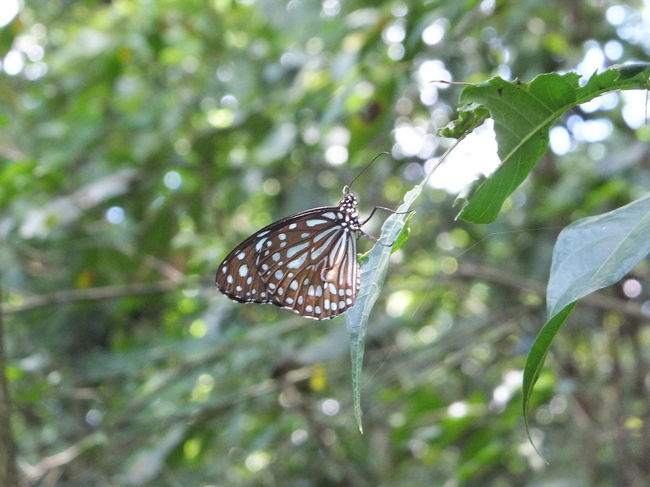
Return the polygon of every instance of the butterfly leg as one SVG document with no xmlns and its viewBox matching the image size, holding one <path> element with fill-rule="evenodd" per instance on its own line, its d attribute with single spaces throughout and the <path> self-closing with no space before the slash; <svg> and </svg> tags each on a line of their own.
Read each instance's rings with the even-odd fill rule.
<svg viewBox="0 0 650 487">
<path fill-rule="evenodd" d="M 372 211 L 369 217 L 361 223 L 361 227 L 370 220 L 374 214 L 378 209 L 388 211 L 394 214 L 410 214 L 414 211 L 399 212 L 388 208 L 376 206 Z M 379 238 L 376 237 L 361 230 L 361 235 L 371 239 L 377 244 L 387 247 L 391 247 L 394 245 L 395 241 L 389 244 L 385 244 L 381 242 Z"/>
<path fill-rule="evenodd" d="M 375 206 L 370 214 L 360 225 L 362 226 L 366 224 L 373 216 L 376 211 L 378 210 L 382 210 L 387 211 L 394 214 L 403 214 L 412 213 L 412 211 L 400 212 L 397 211 L 389 208 L 379 206 Z"/>
<path fill-rule="evenodd" d="M 393 246 L 395 242 L 394 242 L 390 244 L 385 244 L 380 241 L 380 239 L 374 236 L 363 231 L 361 231 L 361 235 L 371 239 L 372 240 L 377 244 L 378 244 L 385 247 L 391 247 Z"/>
</svg>

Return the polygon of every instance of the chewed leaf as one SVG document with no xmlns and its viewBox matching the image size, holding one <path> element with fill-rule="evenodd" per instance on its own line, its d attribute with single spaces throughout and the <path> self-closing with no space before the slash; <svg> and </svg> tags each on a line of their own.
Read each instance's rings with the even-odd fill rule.
<svg viewBox="0 0 650 487">
<path fill-rule="evenodd" d="M 437 131 L 438 135 L 445 137 L 459 139 L 465 136 L 467 133 L 472 131 L 479 126 L 483 124 L 490 115 L 489 111 L 484 106 L 474 103 L 458 108 L 458 118 L 450 122 L 444 127 Z"/>
<path fill-rule="evenodd" d="M 501 162 L 500 167 L 473 192 L 468 205 L 464 207 L 459 216 L 463 220 L 476 223 L 489 223 L 496 218 L 504 201 L 525 179 L 547 149 L 549 129 L 559 116 L 569 109 L 611 91 L 650 88 L 650 64 L 638 63 L 633 65 L 614 66 L 603 72 L 592 75 L 584 86 L 580 86 L 580 76 L 575 73 L 560 74 L 550 73 L 540 75 L 529 83 L 512 82 L 496 77 L 483 83 L 466 87 L 461 94 L 461 102 L 470 105 L 470 113 L 476 113 L 475 104 L 485 107 L 493 120 L 498 144 L 498 152 Z M 459 111 L 459 118 L 455 123 L 462 128 L 469 123 L 465 118 L 467 114 Z M 455 131 L 451 130 L 449 136 L 456 136 Z"/>
</svg>

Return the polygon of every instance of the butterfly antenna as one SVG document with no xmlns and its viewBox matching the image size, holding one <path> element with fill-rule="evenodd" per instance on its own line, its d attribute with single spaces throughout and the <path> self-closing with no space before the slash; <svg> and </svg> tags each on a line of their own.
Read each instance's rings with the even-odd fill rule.
<svg viewBox="0 0 650 487">
<path fill-rule="evenodd" d="M 373 164 L 377 159 L 383 155 L 387 156 L 391 155 L 387 152 L 382 152 L 376 156 L 357 174 L 350 183 L 344 186 L 344 193 L 346 193 L 350 192 L 350 186 Z"/>
</svg>

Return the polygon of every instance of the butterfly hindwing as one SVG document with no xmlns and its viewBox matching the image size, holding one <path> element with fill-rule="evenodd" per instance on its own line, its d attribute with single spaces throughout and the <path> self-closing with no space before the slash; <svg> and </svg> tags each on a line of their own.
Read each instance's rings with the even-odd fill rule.
<svg viewBox="0 0 650 487">
<path fill-rule="evenodd" d="M 267 287 L 275 296 L 276 304 L 295 311 L 305 317 L 317 319 L 326 319 L 335 317 L 353 305 L 358 289 L 358 264 L 356 260 L 356 235 L 326 217 L 314 218 L 296 220 L 275 234 L 280 243 L 271 241 L 267 249 L 260 251 L 258 268 Z"/>
</svg>

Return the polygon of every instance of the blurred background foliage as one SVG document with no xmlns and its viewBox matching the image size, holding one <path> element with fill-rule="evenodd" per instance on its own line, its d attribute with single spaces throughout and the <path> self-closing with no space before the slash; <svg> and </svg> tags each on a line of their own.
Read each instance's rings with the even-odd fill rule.
<svg viewBox="0 0 650 487">
<path fill-rule="evenodd" d="M 534 395 L 533 436 L 549 463 L 544 465 L 525 438 L 520 405 L 521 371 L 530 342 L 545 320 L 543 296 L 553 242 L 561 227 L 578 218 L 612 209 L 646 193 L 650 185 L 649 130 L 631 110 L 643 105 L 644 93 L 606 96 L 567 114 L 551 134 L 551 149 L 527 182 L 507 203 L 497 222 L 484 228 L 455 221 L 453 185 L 438 177 L 418 202 L 409 242 L 394 255 L 383 296 L 371 317 L 363 389 L 365 435 L 356 430 L 351 403 L 350 366 L 344 319 L 316 323 L 275 307 L 233 304 L 213 288 L 217 262 L 242 238 L 275 219 L 308 207 L 334 204 L 361 166 L 381 151 L 391 150 L 355 183 L 364 215 L 375 205 L 393 206 L 450 143 L 434 133 L 456 115 L 458 88 L 433 82 L 441 79 L 476 82 L 496 75 L 527 80 L 542 72 L 575 70 L 586 75 L 609 64 L 648 59 L 649 2 L 506 2 L 498 0 L 447 2 L 272 0 L 70 0 L 55 2 L 6 0 L 0 11 L 0 198 L 0 265 L 7 353 L 6 371 L 13 400 L 13 424 L 23 485 L 289 486 L 646 485 L 650 470 L 650 352 L 648 266 L 642 263 L 620 286 L 583 301 L 556 342 Z M 481 153 L 454 160 L 456 174 L 483 161 Z M 376 233 L 382 218 L 375 218 L 366 230 Z"/>
</svg>

